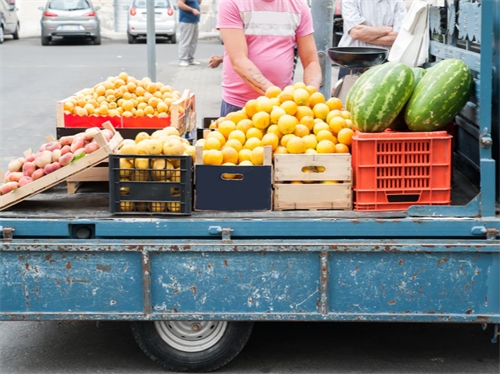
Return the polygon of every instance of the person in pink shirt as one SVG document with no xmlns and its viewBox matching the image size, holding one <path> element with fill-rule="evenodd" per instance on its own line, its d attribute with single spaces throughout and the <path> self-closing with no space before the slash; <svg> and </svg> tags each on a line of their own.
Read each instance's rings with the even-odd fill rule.
<svg viewBox="0 0 500 374">
<path fill-rule="evenodd" d="M 322 75 L 313 34 L 312 15 L 304 0 L 219 0 L 217 27 L 220 31 L 224 45 L 221 116 L 243 108 L 247 101 L 265 94 L 266 90 L 273 85 L 282 88 L 293 83 L 294 49 L 296 45 L 304 71 L 304 83 L 319 89 L 322 79 Z"/>
</svg>

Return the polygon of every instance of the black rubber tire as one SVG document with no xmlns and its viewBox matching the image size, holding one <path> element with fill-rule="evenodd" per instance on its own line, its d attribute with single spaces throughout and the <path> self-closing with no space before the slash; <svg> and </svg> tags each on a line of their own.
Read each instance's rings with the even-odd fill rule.
<svg viewBox="0 0 500 374">
<path fill-rule="evenodd" d="M 95 37 L 94 36 L 93 41 L 94 45 L 101 45 L 101 37 L 100 35 Z"/>
<path fill-rule="evenodd" d="M 0 26 L 0 44 L 3 44 L 5 35 L 4 32 L 3 26 Z"/>
<path fill-rule="evenodd" d="M 135 44 L 136 42 L 136 37 L 128 33 L 127 32 L 128 44 Z"/>
<path fill-rule="evenodd" d="M 41 40 L 41 44 L 44 46 L 48 46 L 50 43 L 51 38 L 49 37 L 43 37 L 42 35 Z"/>
<path fill-rule="evenodd" d="M 145 352 L 148 357 L 168 370 L 178 372 L 211 372 L 225 365 L 234 359 L 241 351 L 249 340 L 253 327 L 253 322 L 228 322 L 227 328 L 224 334 L 216 344 L 207 350 L 199 352 L 186 352 L 175 349 L 164 341 L 159 335 L 153 322 L 134 322 L 131 326 L 134 337 L 141 349 Z"/>
<path fill-rule="evenodd" d="M 175 34 L 171 36 L 170 39 L 171 44 L 176 44 L 177 42 L 176 36 Z"/>
<path fill-rule="evenodd" d="M 16 29 L 14 33 L 13 34 L 13 39 L 15 40 L 19 40 L 20 36 L 19 38 L 19 34 L 20 24 L 18 23 L 16 27 Z"/>
</svg>

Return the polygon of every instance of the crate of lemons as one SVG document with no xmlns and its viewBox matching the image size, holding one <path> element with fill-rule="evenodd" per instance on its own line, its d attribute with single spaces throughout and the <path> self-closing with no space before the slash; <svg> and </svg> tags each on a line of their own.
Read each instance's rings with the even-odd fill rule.
<svg viewBox="0 0 500 374">
<path fill-rule="evenodd" d="M 154 82 L 148 77 L 137 79 L 129 75 L 125 72 L 121 72 L 118 76 L 110 77 L 91 88 L 87 88 L 64 100 L 63 105 L 64 113 L 82 116 L 135 117 L 150 117 L 165 118 L 169 117 L 171 113 L 172 104 L 181 98 L 181 92 L 174 90 L 171 86 L 158 82 Z"/>
<path fill-rule="evenodd" d="M 339 98 L 326 98 L 314 88 L 300 82 L 282 89 L 275 86 L 270 87 L 263 96 L 247 102 L 243 109 L 229 114 L 214 121 L 209 127 L 214 130 L 207 133 L 204 139 L 197 140 L 195 145 L 203 148 L 203 164 L 216 165 L 263 165 L 264 146 L 271 146 L 274 154 L 322 154 L 349 153 L 354 132 L 350 111 L 343 110 L 343 104 Z"/>
<path fill-rule="evenodd" d="M 119 162 L 119 174 L 120 182 L 142 182 L 146 183 L 142 188 L 148 188 L 147 183 L 163 182 L 172 183 L 185 183 L 190 192 L 191 170 L 183 169 L 181 156 L 195 157 L 195 147 L 191 145 L 187 139 L 181 137 L 177 129 L 172 127 L 168 127 L 161 130 L 154 131 L 151 135 L 145 132 L 139 132 L 134 139 L 124 139 L 115 154 L 120 155 Z M 142 202 L 120 201 L 120 212 L 149 212 L 159 213 L 164 212 L 181 213 L 181 202 L 156 201 Z M 170 188 L 169 195 L 173 197 L 180 196 L 180 188 L 177 186 Z M 125 196 L 131 192 L 129 187 L 120 187 L 120 195 Z M 182 173 L 189 177 L 189 181 L 182 182 Z M 154 195 L 149 198 L 154 201 Z M 191 160 L 188 165 L 193 165 Z"/>
</svg>

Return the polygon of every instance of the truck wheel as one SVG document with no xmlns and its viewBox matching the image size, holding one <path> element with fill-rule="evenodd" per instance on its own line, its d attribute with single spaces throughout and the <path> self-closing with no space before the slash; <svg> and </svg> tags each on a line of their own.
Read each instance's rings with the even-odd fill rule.
<svg viewBox="0 0 500 374">
<path fill-rule="evenodd" d="M 141 349 L 154 361 L 171 371 L 182 372 L 209 372 L 224 366 L 237 356 L 250 338 L 253 326 L 252 322 L 202 321 L 158 321 L 156 322 L 133 322 L 132 327 L 132 332 Z"/>
</svg>

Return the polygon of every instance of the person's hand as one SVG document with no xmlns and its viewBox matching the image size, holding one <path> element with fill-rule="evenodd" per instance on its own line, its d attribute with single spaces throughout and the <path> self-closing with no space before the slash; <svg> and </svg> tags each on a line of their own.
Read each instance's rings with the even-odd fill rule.
<svg viewBox="0 0 500 374">
<path fill-rule="evenodd" d="M 382 26 L 382 29 L 389 34 L 389 33 L 393 32 L 393 27 L 389 26 Z"/>
<path fill-rule="evenodd" d="M 211 56 L 209 60 L 208 67 L 211 68 L 217 68 L 222 62 L 223 61 L 223 57 L 221 56 Z"/>
<path fill-rule="evenodd" d="M 200 11 L 196 10 L 198 9 L 193 9 L 192 13 L 196 16 L 200 15 Z"/>
</svg>

